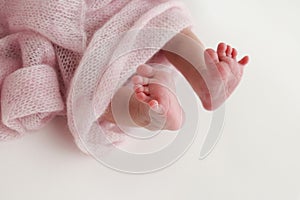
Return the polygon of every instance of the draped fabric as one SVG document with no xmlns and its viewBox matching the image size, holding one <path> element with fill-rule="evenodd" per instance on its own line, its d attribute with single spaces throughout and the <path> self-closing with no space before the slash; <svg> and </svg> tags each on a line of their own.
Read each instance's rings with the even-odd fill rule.
<svg viewBox="0 0 300 200">
<path fill-rule="evenodd" d="M 107 107 L 117 88 L 125 83 L 139 65 L 147 62 L 176 34 L 185 28 L 191 26 L 190 17 L 185 7 L 180 2 L 169 0 L 49 0 L 0 0 L 0 89 L 1 93 L 0 126 L 0 140 L 6 140 L 20 136 L 32 130 L 40 129 L 57 115 L 65 116 L 68 120 L 68 125 L 78 147 L 85 152 L 90 150 L 85 147 L 97 148 L 119 143 L 123 137 L 117 126 L 104 121 L 99 120 Z"/>
</svg>

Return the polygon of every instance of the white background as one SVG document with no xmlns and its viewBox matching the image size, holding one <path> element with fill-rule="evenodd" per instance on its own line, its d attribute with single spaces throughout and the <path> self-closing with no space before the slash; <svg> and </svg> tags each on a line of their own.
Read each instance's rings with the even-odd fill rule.
<svg viewBox="0 0 300 200">
<path fill-rule="evenodd" d="M 152 174 L 140 175 L 132 175 L 120 173 L 104 167 L 91 158 L 80 153 L 72 142 L 72 137 L 61 128 L 55 126 L 55 122 L 64 126 L 65 122 L 60 119 L 56 120 L 45 129 L 37 133 L 32 134 L 15 141 L 0 143 L 0 200 L 66 199 L 79 200 L 120 199 L 141 200 L 165 199 L 180 200 L 184 199 L 193 200 L 254 200 L 280 200 L 284 199 L 295 200 L 300 200 L 300 94 L 299 67 L 300 37 L 299 15 L 300 3 L 296 0 L 279 1 L 275 0 L 230 0 L 224 1 L 202 0 L 185 0 L 195 19 L 199 37 L 207 47 L 215 47 L 219 41 L 228 42 L 238 49 L 241 55 L 249 54 L 251 61 L 245 72 L 244 78 L 238 89 L 226 104 L 226 121 L 222 138 L 211 155 L 203 161 L 198 160 L 201 142 L 198 137 L 186 154 L 177 162 L 169 168 Z"/>
</svg>

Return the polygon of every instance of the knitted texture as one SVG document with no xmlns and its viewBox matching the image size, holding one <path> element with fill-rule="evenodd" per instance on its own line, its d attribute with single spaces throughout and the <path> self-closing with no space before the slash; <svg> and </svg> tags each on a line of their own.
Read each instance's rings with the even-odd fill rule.
<svg viewBox="0 0 300 200">
<path fill-rule="evenodd" d="M 57 115 L 62 115 L 68 117 L 68 125 L 78 147 L 83 151 L 103 152 L 105 148 L 122 141 L 123 136 L 117 126 L 100 119 L 117 89 L 133 74 L 138 66 L 150 60 L 172 37 L 183 29 L 191 26 L 190 17 L 184 6 L 180 2 L 169 0 L 49 0 L 25 0 L 0 0 L 0 79 L 1 101 L 0 130 L 0 140 L 5 140 L 22 135 L 29 131 L 41 128 Z"/>
</svg>

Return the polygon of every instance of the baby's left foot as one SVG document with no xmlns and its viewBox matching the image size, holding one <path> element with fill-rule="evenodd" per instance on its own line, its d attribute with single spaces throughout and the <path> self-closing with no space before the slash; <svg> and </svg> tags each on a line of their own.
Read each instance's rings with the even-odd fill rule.
<svg viewBox="0 0 300 200">
<path fill-rule="evenodd" d="M 149 105 L 150 109 L 153 111 L 154 115 L 152 118 L 159 118 L 164 117 L 165 125 L 161 128 L 169 130 L 177 130 L 181 128 L 183 123 L 183 111 L 175 95 L 175 84 L 171 73 L 159 68 L 154 68 L 148 65 L 144 64 L 137 68 L 137 75 L 132 78 L 132 81 L 134 85 L 136 99 L 141 102 Z M 145 114 L 149 113 L 142 113 Z"/>
<path fill-rule="evenodd" d="M 207 49 L 204 54 L 205 56 L 205 61 L 207 66 L 207 70 L 201 74 L 207 82 L 202 85 L 206 85 L 198 94 L 205 108 L 209 110 L 215 109 L 225 102 L 225 101 L 233 92 L 238 85 L 242 77 L 244 68 L 250 60 L 248 56 L 243 57 L 239 62 L 236 58 L 237 56 L 237 50 L 226 44 L 221 43 L 218 45 L 217 52 L 212 49 Z"/>
</svg>

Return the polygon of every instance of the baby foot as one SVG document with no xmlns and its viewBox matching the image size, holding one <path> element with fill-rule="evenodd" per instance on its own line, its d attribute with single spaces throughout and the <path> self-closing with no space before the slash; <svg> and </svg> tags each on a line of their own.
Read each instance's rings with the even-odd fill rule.
<svg viewBox="0 0 300 200">
<path fill-rule="evenodd" d="M 208 49 L 204 52 L 205 62 L 207 67 L 205 71 L 200 73 L 205 82 L 205 86 L 199 96 L 205 108 L 209 110 L 212 110 L 220 106 L 233 92 L 239 83 L 243 74 L 244 66 L 250 61 L 248 56 L 243 57 L 241 60 L 237 61 L 237 50 L 226 44 L 220 43 L 217 48 L 217 52 L 212 49 Z"/>
<path fill-rule="evenodd" d="M 162 115 L 164 118 L 165 124 L 162 129 L 172 130 L 176 130 L 180 129 L 183 123 L 183 111 L 175 95 L 175 84 L 171 73 L 162 69 L 158 68 L 157 69 L 148 65 L 144 64 L 137 68 L 137 74 L 132 79 L 133 85 L 134 83 L 135 96 L 137 100 L 143 103 L 148 104 L 150 108 L 153 112 L 151 118 L 161 119 Z M 148 113 L 144 113 L 142 114 L 148 115 Z"/>
</svg>

